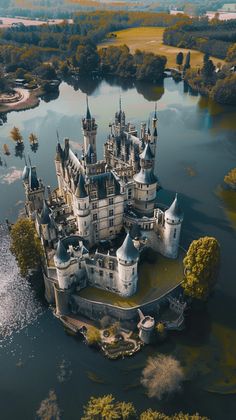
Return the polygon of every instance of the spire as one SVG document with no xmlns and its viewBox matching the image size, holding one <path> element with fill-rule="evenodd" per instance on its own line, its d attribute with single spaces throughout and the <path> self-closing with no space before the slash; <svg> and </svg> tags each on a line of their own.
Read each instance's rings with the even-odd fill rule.
<svg viewBox="0 0 236 420">
<path fill-rule="evenodd" d="M 31 167 L 32 166 L 30 156 L 28 153 L 29 166 Z"/>
<path fill-rule="evenodd" d="M 155 102 L 155 107 L 154 118 L 157 119 L 157 102 Z"/>
<path fill-rule="evenodd" d="M 117 254 L 118 259 L 129 262 L 130 263 L 135 262 L 139 257 L 139 252 L 135 247 L 133 243 L 133 241 L 129 233 L 127 233 L 126 237 L 123 243 L 120 248 L 116 251 L 116 256 Z"/>
<path fill-rule="evenodd" d="M 87 193 L 85 187 L 85 182 L 84 178 L 82 174 L 80 174 L 79 177 L 76 190 L 76 197 L 79 198 L 83 198 L 87 197 L 88 194 Z"/>
<path fill-rule="evenodd" d="M 147 143 L 146 144 L 144 151 L 139 155 L 140 159 L 151 161 L 149 160 L 153 160 L 154 157 L 150 147 L 150 145 L 151 144 Z"/>
<path fill-rule="evenodd" d="M 41 224 L 48 224 L 48 226 L 51 222 L 50 215 L 50 210 L 46 201 L 45 199 L 43 203 L 43 208 L 41 213 L 41 217 L 40 220 Z"/>
<path fill-rule="evenodd" d="M 34 167 L 30 166 L 29 173 L 29 185 L 31 190 L 37 190 L 39 187 L 39 182 L 37 176 L 36 167 Z M 30 164 L 31 166 L 31 161 Z"/>
<path fill-rule="evenodd" d="M 55 255 L 56 262 L 60 264 L 61 263 L 65 263 L 69 261 L 70 260 L 70 256 L 67 251 L 64 245 L 63 244 L 62 240 L 60 239 L 58 243 L 57 248 Z"/>
<path fill-rule="evenodd" d="M 119 109 L 121 115 L 122 109 L 122 104 L 121 100 L 121 96 L 120 94 L 119 103 Z"/>
<path fill-rule="evenodd" d="M 151 134 L 150 129 L 150 117 L 148 120 L 148 135 L 150 135 Z"/>
<path fill-rule="evenodd" d="M 25 154 L 22 156 L 24 156 L 25 166 L 22 173 L 22 180 L 27 183 L 29 182 L 29 169 L 26 158 Z"/>
<path fill-rule="evenodd" d="M 171 205 L 165 212 L 165 217 L 168 221 L 168 219 L 171 221 L 176 221 L 177 218 L 180 221 L 184 220 L 183 219 L 183 213 L 179 205 L 178 200 L 178 196 L 176 192 L 175 198 Z"/>
<path fill-rule="evenodd" d="M 92 120 L 91 115 L 88 102 L 88 96 L 86 95 L 87 110 L 86 117 L 87 120 L 91 120 L 91 118 Z"/>
</svg>

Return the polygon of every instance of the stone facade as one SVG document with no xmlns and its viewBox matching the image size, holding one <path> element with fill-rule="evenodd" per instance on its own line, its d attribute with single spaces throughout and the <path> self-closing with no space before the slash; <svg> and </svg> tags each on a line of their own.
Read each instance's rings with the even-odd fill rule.
<svg viewBox="0 0 236 420">
<path fill-rule="evenodd" d="M 150 247 L 169 258 L 177 258 L 183 216 L 176 196 L 171 206 L 166 210 L 159 208 L 157 201 L 158 181 L 154 171 L 154 165 L 158 141 L 156 108 L 152 121 L 151 128 L 142 123 L 139 137 L 135 127 L 126 121 L 125 112 L 120 108 L 116 114 L 114 123 L 110 125 L 111 131 L 104 145 L 104 160 L 97 160 L 96 138 L 97 132 L 97 124 L 90 112 L 88 103 L 86 117 L 82 119 L 83 151 L 79 158 L 71 149 L 69 139 L 65 139 L 64 147 L 58 142 L 56 150 L 55 164 L 58 186 L 53 192 L 48 187 L 48 198 L 45 200 L 45 188 L 42 182 L 37 176 L 36 168 L 26 164 L 23 175 L 26 198 L 26 211 L 29 217 L 35 220 L 36 228 L 45 250 L 45 279 L 47 296 L 51 301 L 53 295 L 52 288 L 54 288 L 55 300 L 58 312 L 60 312 L 61 302 L 65 297 L 63 306 L 76 301 L 75 296 L 85 287 L 99 288 L 128 297 L 136 293 L 138 281 L 138 264 L 140 254 L 144 248 Z M 112 241 L 113 245 L 125 229 L 126 235 L 122 243 L 115 247 L 110 243 L 110 249 L 99 249 L 105 242 Z"/>
</svg>

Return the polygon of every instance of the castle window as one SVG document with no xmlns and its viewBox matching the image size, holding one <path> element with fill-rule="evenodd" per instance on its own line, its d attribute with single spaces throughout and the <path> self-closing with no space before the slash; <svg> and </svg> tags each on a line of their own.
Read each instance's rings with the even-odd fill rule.
<svg viewBox="0 0 236 420">
<path fill-rule="evenodd" d="M 114 212 L 113 209 L 111 210 L 109 210 L 109 217 L 113 216 Z"/>
<path fill-rule="evenodd" d="M 81 269 L 82 268 L 81 263 L 80 261 L 79 263 L 79 269 Z"/>
<path fill-rule="evenodd" d="M 132 274 L 134 274 L 134 270 L 135 271 L 133 267 L 132 272 Z"/>
<path fill-rule="evenodd" d="M 114 265 L 113 261 L 109 261 L 109 269 L 113 270 L 114 269 Z"/>
<path fill-rule="evenodd" d="M 109 205 L 113 205 L 114 203 L 114 199 L 113 198 L 109 198 Z"/>
<path fill-rule="evenodd" d="M 112 279 L 113 279 L 113 273 L 109 273 L 109 278 Z"/>
<path fill-rule="evenodd" d="M 176 238 L 176 232 L 177 230 L 175 228 L 174 233 L 174 238 Z"/>
<path fill-rule="evenodd" d="M 113 227 L 114 223 L 114 221 L 115 220 L 111 219 L 109 221 L 109 227 Z"/>
<path fill-rule="evenodd" d="M 90 195 L 91 199 L 97 199 L 97 191 L 91 191 Z"/>
<path fill-rule="evenodd" d="M 95 273 L 94 272 L 94 268 L 92 266 L 90 269 L 91 274 Z"/>
<path fill-rule="evenodd" d="M 101 270 L 99 270 L 99 274 L 102 278 L 103 274 L 103 271 Z"/>
<path fill-rule="evenodd" d="M 114 187 L 108 187 L 107 192 L 108 195 L 114 194 Z"/>
<path fill-rule="evenodd" d="M 130 188 L 128 191 L 128 199 L 131 199 L 132 197 L 132 191 Z"/>
<path fill-rule="evenodd" d="M 97 209 L 97 203 L 93 202 L 95 203 L 92 203 L 92 209 Z"/>
<path fill-rule="evenodd" d="M 96 221 L 97 219 L 97 214 L 95 214 L 97 213 L 93 214 L 93 220 Z"/>
<path fill-rule="evenodd" d="M 84 221 L 84 226 L 86 226 L 86 221 Z"/>
</svg>

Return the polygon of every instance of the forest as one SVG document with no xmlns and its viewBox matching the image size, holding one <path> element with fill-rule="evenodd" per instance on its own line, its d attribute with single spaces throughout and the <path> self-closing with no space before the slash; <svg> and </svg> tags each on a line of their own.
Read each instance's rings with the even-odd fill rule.
<svg viewBox="0 0 236 420">
<path fill-rule="evenodd" d="M 190 23 L 180 22 L 166 29 L 164 32 L 163 42 L 168 45 L 184 48 L 188 48 L 195 49 L 207 54 L 212 55 L 221 59 L 227 59 L 228 50 L 231 49 L 236 41 L 236 20 L 224 21 L 220 21 L 216 18 L 209 22 L 206 18 L 197 19 L 199 18 L 192 19 Z"/>
</svg>

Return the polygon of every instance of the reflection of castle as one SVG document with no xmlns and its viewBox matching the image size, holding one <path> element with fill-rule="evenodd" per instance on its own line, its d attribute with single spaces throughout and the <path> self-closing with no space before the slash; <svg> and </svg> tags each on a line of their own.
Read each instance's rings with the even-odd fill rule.
<svg viewBox="0 0 236 420">
<path fill-rule="evenodd" d="M 35 220 L 36 228 L 44 246 L 46 259 L 45 270 L 46 295 L 49 300 L 54 301 L 54 293 L 58 313 L 62 312 L 61 303 L 73 306 L 73 297 L 83 288 L 90 286 L 104 289 L 128 297 L 136 293 L 138 278 L 137 269 L 140 254 L 144 248 L 150 247 L 169 258 L 177 257 L 183 215 L 178 204 L 177 195 L 170 207 L 165 211 L 157 206 L 156 195 L 158 188 L 158 181 L 154 173 L 154 164 L 158 140 L 156 110 L 150 127 L 142 124 L 139 138 L 134 126 L 126 122 L 125 114 L 121 107 L 116 114 L 114 123 L 110 125 L 110 133 L 104 147 L 104 160 L 98 160 L 96 146 L 97 123 L 90 113 L 88 103 L 86 116 L 82 121 L 82 129 L 84 138 L 83 153 L 80 159 L 70 148 L 69 140 L 65 139 L 64 149 L 58 141 L 55 160 L 58 187 L 53 193 L 48 186 L 48 199 L 45 201 L 45 188 L 42 181 L 38 179 L 35 166 L 25 167 L 23 176 L 26 198 L 26 213 Z M 124 229 L 128 232 L 121 246 L 114 247 Z M 106 241 L 112 241 L 109 251 L 104 252 Z M 98 248 L 104 245 L 102 251 Z M 77 311 L 74 304 L 73 310 Z"/>
</svg>

